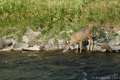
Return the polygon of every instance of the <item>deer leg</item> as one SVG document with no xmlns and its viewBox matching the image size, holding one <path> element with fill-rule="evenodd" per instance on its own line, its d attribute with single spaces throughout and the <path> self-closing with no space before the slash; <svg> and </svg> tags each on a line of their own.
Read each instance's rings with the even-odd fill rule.
<svg viewBox="0 0 120 80">
<path fill-rule="evenodd" d="M 81 40 L 79 44 L 80 46 L 80 53 L 82 53 L 82 42 Z"/>
<path fill-rule="evenodd" d="M 93 40 L 91 40 L 91 51 L 93 51 L 93 49 L 94 45 Z"/>
<path fill-rule="evenodd" d="M 88 40 L 89 44 L 88 46 L 88 50 L 91 51 L 93 50 L 93 40 L 89 39 L 91 40 Z"/>
<path fill-rule="evenodd" d="M 90 51 L 91 43 L 90 39 L 89 41 L 88 39 L 89 44 L 88 45 L 88 51 Z"/>
<path fill-rule="evenodd" d="M 74 47 L 76 46 L 76 55 L 79 51 L 79 48 L 77 43 Z"/>
</svg>

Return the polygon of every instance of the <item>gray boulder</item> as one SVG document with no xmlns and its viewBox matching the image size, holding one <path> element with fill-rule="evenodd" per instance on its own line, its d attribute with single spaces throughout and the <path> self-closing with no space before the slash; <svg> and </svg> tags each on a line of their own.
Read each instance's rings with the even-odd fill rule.
<svg viewBox="0 0 120 80">
<path fill-rule="evenodd" d="M 111 47 L 108 43 L 104 42 L 103 43 L 99 43 L 97 44 L 101 49 L 101 51 L 107 51 L 112 52 L 112 48 Z"/>
<path fill-rule="evenodd" d="M 14 43 L 14 39 L 10 38 L 11 39 L 1 38 L 0 39 L 0 49 L 1 49 L 13 46 Z"/>
<path fill-rule="evenodd" d="M 38 38 L 41 34 L 41 32 L 39 31 L 34 31 L 30 28 L 28 28 L 24 35 L 23 34 L 22 41 L 25 43 L 30 45 L 28 46 L 34 46 L 38 40 Z"/>
<path fill-rule="evenodd" d="M 28 48 L 28 44 L 27 43 L 17 42 L 16 42 L 13 47 L 15 51 L 16 50 L 23 50 L 24 48 Z"/>
<path fill-rule="evenodd" d="M 2 39 L 0 39 L 0 49 L 3 49 L 5 46 L 5 41 Z"/>
<path fill-rule="evenodd" d="M 40 46 L 36 45 L 32 46 L 34 47 L 29 47 L 23 48 L 23 50 L 32 51 L 39 51 L 40 50 Z"/>
<path fill-rule="evenodd" d="M 58 39 L 58 49 L 64 49 L 65 45 L 66 44 L 64 39 L 60 39 L 59 41 Z"/>
</svg>

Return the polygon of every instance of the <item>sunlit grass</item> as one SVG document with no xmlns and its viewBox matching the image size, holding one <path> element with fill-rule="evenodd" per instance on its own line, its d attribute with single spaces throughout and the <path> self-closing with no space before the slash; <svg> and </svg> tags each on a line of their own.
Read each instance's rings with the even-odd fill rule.
<svg viewBox="0 0 120 80">
<path fill-rule="evenodd" d="M 18 36 L 23 34 L 26 28 L 27 27 L 29 26 L 33 28 L 40 27 L 43 29 L 43 37 L 45 38 L 58 37 L 65 38 L 66 35 L 67 37 L 70 35 L 69 31 L 77 31 L 88 23 L 92 21 L 93 22 L 101 24 L 106 23 L 111 23 L 116 24 L 120 22 L 120 0 L 0 0 L 0 34 L 1 36 L 5 35 L 9 35 L 13 34 Z M 10 31 L 9 28 L 12 29 L 16 29 L 16 31 Z"/>
</svg>

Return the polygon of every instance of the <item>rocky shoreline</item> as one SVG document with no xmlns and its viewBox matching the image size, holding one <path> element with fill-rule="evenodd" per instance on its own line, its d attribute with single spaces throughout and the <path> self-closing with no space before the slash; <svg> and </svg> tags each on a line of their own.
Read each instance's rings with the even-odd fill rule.
<svg viewBox="0 0 120 80">
<path fill-rule="evenodd" d="M 33 31 L 33 30 L 29 28 L 25 33 L 23 36 L 21 41 L 19 41 L 16 39 L 10 37 L 6 38 L 8 37 L 2 37 L 0 40 L 0 51 L 44 51 L 57 50 L 64 50 L 64 49 L 66 45 L 66 40 L 64 39 L 56 39 L 52 38 L 47 41 L 42 41 L 37 38 L 41 35 L 41 32 L 39 31 Z M 120 52 L 120 31 L 118 31 L 116 32 L 117 36 L 116 36 L 112 39 L 106 42 L 101 40 L 103 39 L 102 38 L 95 40 L 94 41 L 94 51 L 107 52 L 105 51 L 112 52 Z M 71 49 L 77 49 L 75 48 L 79 45 L 74 45 L 76 46 L 71 46 Z M 64 51 L 60 51 L 62 52 Z"/>
</svg>

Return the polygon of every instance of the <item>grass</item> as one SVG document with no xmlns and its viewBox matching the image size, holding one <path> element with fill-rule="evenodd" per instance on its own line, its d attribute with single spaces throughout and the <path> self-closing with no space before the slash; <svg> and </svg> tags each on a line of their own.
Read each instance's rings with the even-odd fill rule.
<svg viewBox="0 0 120 80">
<path fill-rule="evenodd" d="M 69 37 L 70 33 L 78 30 L 83 27 L 87 24 L 91 22 L 93 22 L 97 23 L 101 25 L 107 23 L 118 24 L 120 21 L 120 0 L 0 0 L 0 36 L 9 35 L 21 37 L 25 31 L 28 26 L 34 29 L 38 28 L 36 27 L 40 27 L 43 29 L 42 34 L 43 34 L 42 38 L 47 39 L 52 38 L 50 37 L 61 38 L 65 38 Z"/>
</svg>

